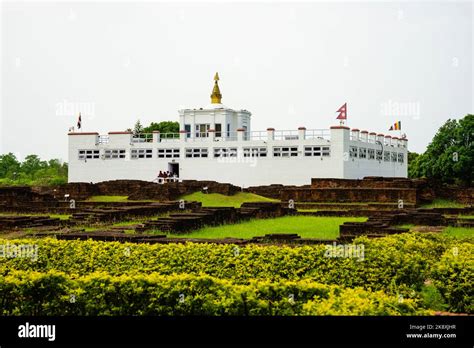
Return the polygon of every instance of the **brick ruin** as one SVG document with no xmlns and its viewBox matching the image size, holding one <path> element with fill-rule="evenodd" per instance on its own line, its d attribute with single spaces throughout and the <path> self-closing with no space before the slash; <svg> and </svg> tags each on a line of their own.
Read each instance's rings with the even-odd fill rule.
<svg viewBox="0 0 474 348">
<path fill-rule="evenodd" d="M 33 229 L 36 236 L 53 235 L 62 239 L 85 239 L 112 240 L 157 243 L 168 243 L 192 241 L 201 243 L 208 242 L 243 244 L 251 243 L 292 244 L 310 244 L 332 242 L 314 239 L 305 239 L 293 234 L 268 235 L 247 240 L 232 238 L 213 240 L 200 240 L 193 238 L 167 238 L 165 234 L 159 235 L 146 233 L 157 231 L 176 234 L 191 232 L 202 227 L 237 223 L 253 218 L 271 218 L 294 214 L 318 216 L 359 216 L 368 217 L 367 222 L 347 222 L 340 226 L 340 238 L 336 241 L 348 241 L 360 235 L 375 237 L 408 231 L 395 226 L 406 224 L 430 226 L 455 226 L 474 227 L 474 220 L 447 216 L 452 215 L 473 215 L 474 189 L 444 186 L 423 179 L 415 180 L 399 178 L 368 177 L 361 180 L 333 179 L 313 179 L 311 185 L 299 186 L 272 185 L 246 188 L 245 191 L 280 200 L 280 202 L 245 203 L 239 208 L 226 207 L 204 208 L 197 202 L 185 202 L 185 210 L 177 200 L 180 196 L 200 191 L 232 195 L 243 190 L 233 185 L 208 181 L 187 180 L 177 183 L 160 184 L 134 180 L 119 180 L 96 183 L 73 183 L 51 187 L 0 187 L 0 211 L 12 214 L 0 216 L 0 231 Z M 422 203 L 431 201 L 436 198 L 448 199 L 472 205 L 466 208 L 421 209 L 415 207 Z M 91 232 L 86 232 L 74 226 L 114 223 L 142 217 L 143 222 L 128 226 L 110 226 Z M 121 202 L 92 202 L 85 199 L 97 195 L 128 196 L 129 200 Z M 67 221 L 48 216 L 16 215 L 15 214 L 46 214 L 59 213 L 73 215 Z M 75 210 L 71 209 L 69 199 L 76 200 Z M 294 200 L 296 209 L 289 208 L 288 200 Z M 298 212 L 297 209 L 317 209 L 317 211 Z M 135 234 L 126 234 L 126 230 L 133 230 Z M 403 200 L 403 207 L 399 207 L 399 200 Z"/>
<path fill-rule="evenodd" d="M 35 187 L 31 190 L 43 195 L 49 195 L 61 200 L 65 194 L 69 194 L 71 198 L 78 200 L 84 200 L 92 196 L 103 195 L 128 196 L 130 200 L 150 200 L 167 201 L 174 200 L 181 196 L 199 191 L 206 186 L 208 193 L 218 193 L 226 195 L 232 195 L 242 190 L 238 187 L 227 183 L 220 183 L 213 181 L 184 180 L 180 182 L 172 182 L 164 184 L 159 184 L 147 181 L 133 180 L 115 180 L 96 183 L 70 183 L 62 185 L 47 187 Z"/>
<path fill-rule="evenodd" d="M 345 203 L 349 202 L 372 203 L 395 203 L 401 199 L 406 204 L 420 204 L 430 202 L 437 198 L 448 199 L 467 204 L 474 204 L 474 187 L 464 188 L 444 185 L 424 179 L 389 178 L 383 177 L 367 177 L 361 180 L 339 179 L 311 179 L 311 185 L 295 186 L 274 185 L 251 187 L 244 189 L 230 184 L 211 181 L 185 180 L 181 182 L 162 184 L 136 180 L 118 180 L 95 183 L 70 183 L 63 185 L 47 187 L 0 187 L 0 206 L 15 206 L 19 207 L 27 203 L 42 202 L 49 202 L 49 206 L 54 206 L 54 203 L 64 201 L 64 196 L 68 195 L 77 201 L 83 201 L 92 196 L 105 195 L 128 196 L 129 200 L 145 200 L 168 201 L 176 200 L 181 196 L 199 191 L 206 187 L 208 193 L 217 193 L 225 195 L 232 195 L 241 191 L 253 193 L 266 197 L 286 201 L 291 199 L 297 202 L 322 202 Z"/>
<path fill-rule="evenodd" d="M 380 237 L 389 234 L 408 232 L 408 228 L 401 228 L 396 226 L 411 224 L 425 226 L 450 226 L 474 228 L 474 220 L 472 219 L 459 217 L 458 215 L 468 215 L 474 213 L 474 207 L 469 207 L 465 208 L 445 208 L 423 209 L 409 209 L 386 211 L 377 211 L 372 214 L 368 214 L 369 218 L 364 222 L 345 222 L 339 229 L 340 235 L 339 240 L 344 241 L 351 240 L 358 236 L 364 235 L 370 237 Z M 455 215 L 452 217 L 446 217 L 447 214 Z"/>
<path fill-rule="evenodd" d="M 14 186 L 0 186 L 0 211 L 6 211 L 11 210 L 19 212 L 25 212 L 32 211 L 36 212 L 45 211 L 63 212 L 69 209 L 69 199 L 75 199 L 78 208 L 92 207 L 97 205 L 104 206 L 137 205 L 132 201 L 150 200 L 166 202 L 176 200 L 182 196 L 206 189 L 206 193 L 217 193 L 225 195 L 234 195 L 242 189 L 231 184 L 208 181 L 187 180 L 177 183 L 158 184 L 150 182 L 135 180 L 115 180 L 95 184 L 89 183 L 69 183 L 64 185 L 31 187 L 27 186 L 18 187 Z M 103 202 L 97 203 L 84 201 L 93 196 L 128 196 L 129 202 Z"/>
<path fill-rule="evenodd" d="M 360 180 L 346 179 L 328 179 L 312 178 L 311 185 L 301 186 L 292 186 L 274 185 L 254 187 L 249 187 L 245 191 L 273 198 L 278 198 L 283 201 L 293 200 L 297 202 L 323 202 L 346 203 L 352 202 L 371 203 L 397 203 L 400 199 L 405 204 L 417 205 L 430 202 L 437 198 L 453 200 L 465 204 L 474 204 L 474 187 L 465 188 L 449 186 L 425 179 L 390 178 L 384 177 L 366 177 Z"/>
</svg>

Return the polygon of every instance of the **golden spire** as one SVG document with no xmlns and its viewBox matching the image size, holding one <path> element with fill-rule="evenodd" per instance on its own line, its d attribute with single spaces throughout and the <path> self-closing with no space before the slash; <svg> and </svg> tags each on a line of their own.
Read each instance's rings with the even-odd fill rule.
<svg viewBox="0 0 474 348">
<path fill-rule="evenodd" d="M 211 96 L 211 103 L 214 104 L 221 104 L 222 94 L 221 96 L 220 90 L 218 84 L 219 76 L 217 72 L 216 73 L 214 77 L 215 82 L 213 90 Z"/>
</svg>

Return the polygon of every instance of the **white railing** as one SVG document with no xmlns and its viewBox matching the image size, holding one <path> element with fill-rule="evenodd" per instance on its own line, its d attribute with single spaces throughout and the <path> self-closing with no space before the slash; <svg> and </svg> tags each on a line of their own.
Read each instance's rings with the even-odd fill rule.
<svg viewBox="0 0 474 348">
<path fill-rule="evenodd" d="M 153 142 L 153 134 L 151 133 L 142 133 L 138 134 L 132 135 L 132 142 L 135 143 L 144 143 Z"/>
<path fill-rule="evenodd" d="M 283 130 L 279 131 L 274 131 L 274 139 L 277 140 L 296 140 L 300 137 L 299 136 L 298 130 Z"/>
<path fill-rule="evenodd" d="M 247 139 L 252 140 L 267 140 L 268 138 L 268 132 L 266 131 L 251 131 L 249 135 L 248 134 Z"/>
<path fill-rule="evenodd" d="M 213 138 L 214 141 L 238 141 L 240 132 L 244 141 L 266 141 L 273 137 L 273 140 L 284 141 L 298 140 L 301 138 L 301 134 L 299 130 L 282 130 L 273 132 L 265 131 L 231 132 L 222 131 L 217 134 L 210 132 L 188 132 L 183 134 L 179 133 L 161 133 L 156 136 L 157 142 L 176 142 L 181 141 L 183 135 L 184 141 L 209 141 Z M 304 131 L 304 139 L 321 139 L 330 140 L 330 129 L 313 129 Z M 131 143 L 151 143 L 156 141 L 152 133 L 141 133 L 139 134 L 131 135 Z M 110 140 L 108 135 L 98 135 L 98 144 L 108 144 Z"/>
<path fill-rule="evenodd" d="M 160 142 L 168 142 L 179 141 L 180 139 L 180 133 L 160 133 L 159 140 L 160 138 Z"/>
<path fill-rule="evenodd" d="M 323 139 L 330 140 L 330 130 L 328 129 L 314 129 L 310 130 L 306 130 L 305 135 L 305 139 Z"/>
<path fill-rule="evenodd" d="M 270 129 L 265 131 L 231 132 L 221 132 L 217 133 L 209 132 L 168 133 L 157 134 L 145 133 L 135 135 L 129 134 L 132 143 L 172 142 L 213 142 L 217 146 L 216 142 L 235 142 L 241 139 L 245 142 L 250 141 L 272 142 L 273 141 L 289 141 L 318 140 L 329 142 L 331 131 L 328 129 L 316 129 L 304 130 L 306 129 L 274 131 Z M 351 134 L 350 138 L 354 145 L 364 144 L 381 145 L 393 148 L 407 149 L 407 145 L 405 141 L 401 140 L 394 140 L 388 145 L 386 139 L 379 140 L 369 136 L 368 138 L 362 137 L 355 137 Z M 114 145 L 114 138 L 110 139 L 110 135 L 97 135 L 96 146 L 104 144 L 109 146 Z"/>
</svg>

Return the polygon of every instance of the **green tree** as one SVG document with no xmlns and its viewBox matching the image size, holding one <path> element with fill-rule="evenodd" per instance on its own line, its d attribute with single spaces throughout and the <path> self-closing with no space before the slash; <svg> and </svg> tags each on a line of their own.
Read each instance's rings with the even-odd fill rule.
<svg viewBox="0 0 474 348">
<path fill-rule="evenodd" d="M 43 161 L 36 155 L 28 155 L 21 164 L 12 153 L 0 155 L 0 183 L 8 185 L 53 185 L 67 183 L 68 169 L 67 163 L 64 163 L 57 159 L 52 159 L 48 161 Z"/>
<path fill-rule="evenodd" d="M 39 171 L 38 170 L 46 168 L 48 165 L 46 161 L 41 161 L 39 157 L 36 155 L 33 154 L 26 156 L 24 161 L 22 162 L 21 167 L 21 171 L 26 174 L 29 175 L 33 176 L 35 172 Z"/>
<path fill-rule="evenodd" d="M 433 178 L 445 183 L 461 183 L 470 187 L 474 178 L 474 115 L 469 114 L 459 121 L 449 119 L 438 131 L 424 153 L 414 160 L 413 167 L 410 171 L 411 177 L 424 177 Z"/>
<path fill-rule="evenodd" d="M 18 173 L 20 169 L 20 163 L 17 159 L 15 155 L 12 153 L 7 153 L 9 154 L 0 155 L 0 178 L 5 178 L 10 176 L 14 173 Z"/>
<path fill-rule="evenodd" d="M 161 133 L 178 133 L 179 131 L 179 122 L 167 121 L 163 121 L 158 123 L 152 122 L 149 126 L 144 128 L 144 132 L 147 133 L 151 133 L 154 131 L 158 131 Z"/>
<path fill-rule="evenodd" d="M 415 178 L 418 170 L 418 159 L 420 156 L 418 153 L 409 151 L 408 154 L 408 174 L 409 178 Z"/>
<path fill-rule="evenodd" d="M 144 128 L 141 123 L 140 120 L 136 120 L 138 121 L 136 122 L 133 130 L 133 133 L 135 136 L 141 133 L 144 133 Z"/>
</svg>

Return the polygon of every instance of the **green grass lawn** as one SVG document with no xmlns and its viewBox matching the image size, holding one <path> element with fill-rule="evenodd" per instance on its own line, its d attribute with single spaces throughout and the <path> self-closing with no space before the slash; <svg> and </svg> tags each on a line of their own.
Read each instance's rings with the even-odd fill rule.
<svg viewBox="0 0 474 348">
<path fill-rule="evenodd" d="M 467 206 L 464 204 L 453 201 L 442 199 L 436 199 L 431 202 L 431 203 L 423 205 L 422 204 L 422 208 L 462 208 Z"/>
<path fill-rule="evenodd" d="M 91 202 L 124 202 L 128 201 L 128 196 L 111 196 L 103 195 L 99 195 L 97 196 L 93 196 L 89 197 L 86 201 Z"/>
<path fill-rule="evenodd" d="M 456 227 L 448 226 L 443 230 L 443 234 L 459 238 L 470 238 L 474 237 L 474 230 L 473 228 L 461 227 Z"/>
<path fill-rule="evenodd" d="M 212 227 L 206 227 L 188 234 L 170 235 L 174 237 L 207 238 L 223 238 L 227 237 L 242 238 L 250 238 L 267 234 L 286 233 L 296 233 L 303 238 L 336 239 L 339 235 L 339 226 L 346 221 L 366 221 L 367 218 L 357 217 L 324 217 L 302 216 L 288 216 L 280 218 L 253 220 L 237 224 Z"/>
<path fill-rule="evenodd" d="M 474 219 L 474 215 L 459 215 L 458 217 L 460 218 L 467 219 Z"/>
<path fill-rule="evenodd" d="M 272 202 L 279 201 L 272 199 L 268 198 L 254 194 L 245 192 L 239 192 L 234 195 L 230 196 L 214 193 L 205 194 L 201 192 L 196 192 L 179 198 L 189 201 L 196 201 L 201 202 L 204 207 L 214 207 L 218 206 L 233 207 L 239 208 L 243 202 Z"/>
<path fill-rule="evenodd" d="M 59 218 L 61 220 L 67 220 L 73 215 L 67 214 L 46 214 L 48 215 L 52 218 Z"/>
<path fill-rule="evenodd" d="M 201 192 L 196 192 L 179 198 L 189 201 L 195 201 L 202 202 L 203 206 L 205 207 L 226 206 L 239 207 L 242 203 L 247 202 L 276 201 L 272 199 L 250 193 L 240 192 L 232 196 L 228 196 L 216 193 L 204 194 Z M 87 199 L 88 202 L 128 202 L 128 196 L 93 196 Z M 151 200 L 143 200 L 146 201 L 153 201 Z"/>
<path fill-rule="evenodd" d="M 416 225 L 412 224 L 402 224 L 404 225 L 400 225 L 394 226 L 400 228 L 406 228 L 411 229 Z"/>
</svg>

